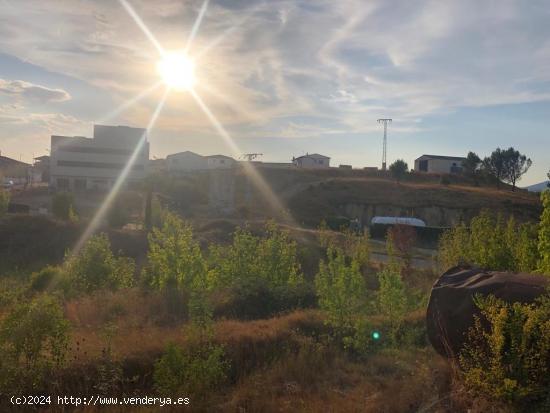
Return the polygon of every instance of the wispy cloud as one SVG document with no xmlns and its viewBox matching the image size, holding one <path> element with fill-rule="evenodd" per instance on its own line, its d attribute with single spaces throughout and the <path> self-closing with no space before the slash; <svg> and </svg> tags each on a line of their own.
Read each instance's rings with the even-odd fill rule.
<svg viewBox="0 0 550 413">
<path fill-rule="evenodd" d="M 45 86 L 35 84 L 20 80 L 8 80 L 0 79 L 0 94 L 10 95 L 10 97 L 26 99 L 40 103 L 59 102 L 70 100 L 71 98 L 70 94 L 64 90 L 60 89 L 49 88 Z"/>
</svg>

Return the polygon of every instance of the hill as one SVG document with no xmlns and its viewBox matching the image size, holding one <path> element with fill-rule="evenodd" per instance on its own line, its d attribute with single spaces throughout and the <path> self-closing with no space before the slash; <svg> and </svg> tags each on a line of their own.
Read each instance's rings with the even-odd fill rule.
<svg viewBox="0 0 550 413">
<path fill-rule="evenodd" d="M 548 188 L 548 183 L 549 185 L 550 181 L 546 181 L 526 187 L 525 188 L 525 189 L 531 192 L 541 192 L 546 189 Z"/>
</svg>

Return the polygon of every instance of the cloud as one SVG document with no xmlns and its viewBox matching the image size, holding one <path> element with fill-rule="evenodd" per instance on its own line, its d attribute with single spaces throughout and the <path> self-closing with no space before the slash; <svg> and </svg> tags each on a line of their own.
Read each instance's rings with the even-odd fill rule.
<svg viewBox="0 0 550 413">
<path fill-rule="evenodd" d="M 26 99 L 40 103 L 61 102 L 66 101 L 71 99 L 70 94 L 64 90 L 60 89 L 54 89 L 20 80 L 8 80 L 0 79 L 0 93 L 12 96 L 18 98 Z"/>
<path fill-rule="evenodd" d="M 527 4 L 518 0 L 501 0 L 496 8 L 493 2 L 420 0 L 416 2 L 405 0 L 316 0 L 228 1 L 212 0 L 190 52 L 197 53 L 212 44 L 216 44 L 197 64 L 197 75 L 214 93 L 204 92 L 204 98 L 218 117 L 230 128 L 247 122 L 250 128 L 273 134 L 286 133 L 290 138 L 302 134 L 324 136 L 335 130 L 351 133 L 375 131 L 377 117 L 396 118 L 395 131 L 418 131 L 418 119 L 463 108 L 550 100 L 550 74 L 549 10 L 535 2 Z M 48 69 L 82 79 L 116 96 L 116 101 L 123 101 L 156 81 L 155 64 L 157 52 L 118 2 L 69 0 L 53 3 L 34 0 L 0 4 L 0 26 L 6 35 L 0 37 L 0 49 Z M 143 0 L 132 0 L 131 4 L 162 45 L 169 49 L 183 46 L 203 0 L 162 0 L 161 5 Z M 172 130 L 206 128 L 209 120 L 190 107 L 194 103 L 172 99 L 167 106 L 165 124 Z M 66 92 L 34 85 L 36 89 L 13 84 L 6 88 L 0 84 L 5 93 L 28 93 L 36 99 L 60 101 L 70 98 Z M 293 116 L 302 116 L 311 121 L 297 124 L 289 119 L 286 126 L 280 124 Z"/>
</svg>

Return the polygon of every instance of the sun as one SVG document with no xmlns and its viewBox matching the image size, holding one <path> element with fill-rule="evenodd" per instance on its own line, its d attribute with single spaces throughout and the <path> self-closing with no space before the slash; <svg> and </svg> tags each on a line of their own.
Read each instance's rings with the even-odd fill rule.
<svg viewBox="0 0 550 413">
<path fill-rule="evenodd" d="M 188 90 L 192 89 L 196 81 L 195 74 L 195 65 L 192 59 L 184 52 L 166 52 L 157 64 L 157 71 L 166 85 L 173 89 L 180 90 Z"/>
</svg>

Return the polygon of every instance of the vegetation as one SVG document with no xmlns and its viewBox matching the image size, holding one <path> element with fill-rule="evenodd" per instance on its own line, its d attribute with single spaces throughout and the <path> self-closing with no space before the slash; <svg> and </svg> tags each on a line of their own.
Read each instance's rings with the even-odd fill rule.
<svg viewBox="0 0 550 413">
<path fill-rule="evenodd" d="M 398 159 L 389 166 L 389 170 L 391 174 L 398 182 L 402 180 L 403 177 L 407 174 L 408 170 L 408 165 L 404 160 L 400 159 Z"/>
<path fill-rule="evenodd" d="M 4 216 L 8 209 L 9 202 L 10 198 L 9 193 L 0 188 L 0 219 Z"/>
<path fill-rule="evenodd" d="M 407 227 L 397 226 L 387 233 L 386 247 L 387 262 L 376 261 L 381 246 L 356 228 L 333 232 L 324 225 L 316 232 L 279 226 L 272 222 L 241 227 L 225 239 L 216 241 L 204 235 L 204 225 L 193 227 L 174 213 L 166 211 L 149 221 L 148 243 L 135 261 L 114 251 L 106 233 L 91 237 L 80 250 L 66 255 L 63 263 L 0 278 L 0 349 L 5 356 L 0 363 L 0 387 L 3 392 L 68 392 L 76 388 L 83 394 L 190 396 L 193 408 L 200 411 L 272 411 L 277 410 L 342 411 L 431 411 L 467 411 L 475 402 L 452 381 L 449 365 L 435 356 L 425 339 L 425 304 L 436 273 L 414 267 L 412 259 L 417 235 Z M 548 301 L 519 305 L 479 299 L 481 315 L 471 341 L 460 357 L 463 383 L 477 397 L 510 401 L 515 406 L 535 407 L 545 402 L 539 391 L 547 384 L 548 371 L 539 369 L 546 359 L 534 357 L 547 347 Z M 543 270 L 548 228 L 549 199 L 544 198 L 545 211 L 539 225 L 520 223 L 484 212 L 467 227 L 463 224 L 444 234 L 438 258 L 444 267 L 466 260 L 489 268 L 519 271 Z M 521 343 L 503 349 L 501 343 Z"/>
<path fill-rule="evenodd" d="M 475 153 L 470 151 L 467 155 L 466 159 L 462 163 L 464 174 L 473 178 L 476 185 L 480 182 L 478 181 L 479 177 L 480 169 L 482 165 L 482 161 L 480 157 Z"/>
<path fill-rule="evenodd" d="M 446 270 L 451 267 L 463 263 L 469 263 L 485 268 L 496 270 L 505 270 L 527 272 L 536 271 L 538 255 L 537 251 L 536 226 L 528 223 L 519 224 L 511 217 L 507 222 L 500 216 L 495 216 L 486 210 L 472 220 L 469 228 L 461 224 L 443 234 L 439 243 L 439 254 L 438 259 L 441 270 Z"/>
<path fill-rule="evenodd" d="M 74 222 L 78 220 L 78 217 L 76 213 L 74 202 L 74 198 L 72 194 L 68 192 L 58 192 L 53 196 L 52 201 L 52 212 L 55 217 L 62 220 Z"/>
<path fill-rule="evenodd" d="M 544 209 L 541 219 L 538 237 L 539 270 L 545 274 L 550 275 L 550 191 L 545 191 L 540 195 L 543 203 Z"/>
<path fill-rule="evenodd" d="M 488 157 L 483 160 L 483 167 L 485 172 L 495 177 L 497 181 L 498 187 L 503 180 L 512 184 L 513 191 L 515 190 L 516 182 L 527 172 L 533 162 L 511 146 L 509 149 L 505 150 L 498 148 Z"/>
<path fill-rule="evenodd" d="M 516 406 L 523 406 L 522 410 L 531 405 L 530 411 L 546 411 L 550 406 L 550 344 L 550 296 L 541 297 L 534 304 L 507 303 L 492 296 L 484 297 L 478 296 L 475 301 L 481 312 L 481 317 L 476 316 L 475 325 L 469 332 L 469 340 L 460 356 L 460 364 L 464 371 L 465 384 L 476 393 L 509 402 L 514 402 Z M 483 322 L 488 323 L 490 328 L 485 328 Z"/>
<path fill-rule="evenodd" d="M 67 254 L 65 268 L 60 269 L 67 278 L 66 286 L 72 290 L 79 293 L 87 293 L 102 289 L 115 289 L 132 286 L 134 280 L 135 264 L 133 260 L 127 257 L 117 257 L 112 253 L 109 238 L 104 234 L 100 234 L 89 239 L 82 249 L 74 254 Z"/>
<path fill-rule="evenodd" d="M 69 325 L 63 315 L 62 307 L 53 297 L 43 296 L 29 302 L 23 302 L 15 305 L 2 322 L 0 328 L 0 346 L 2 353 L 2 358 L 0 362 L 0 387 L 4 391 L 20 394 L 30 390 L 39 389 L 48 373 L 55 367 L 59 369 L 65 358 L 68 345 L 68 335 Z"/>
</svg>

